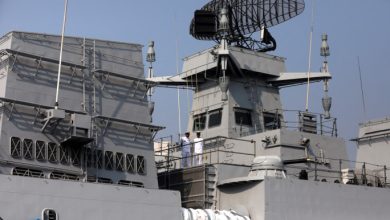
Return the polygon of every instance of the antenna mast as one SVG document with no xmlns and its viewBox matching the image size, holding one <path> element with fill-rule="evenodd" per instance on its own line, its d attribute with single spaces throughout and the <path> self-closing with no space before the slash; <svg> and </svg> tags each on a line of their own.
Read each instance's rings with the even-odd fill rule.
<svg viewBox="0 0 390 220">
<path fill-rule="evenodd" d="M 68 0 L 65 0 L 65 5 L 63 21 L 61 38 L 60 53 L 58 69 L 57 85 L 56 90 L 55 107 L 55 109 L 58 109 L 59 103 L 58 104 L 59 98 L 59 90 L 60 84 L 61 70 L 62 58 L 64 39 L 64 35 L 66 23 L 67 8 Z"/>
<path fill-rule="evenodd" d="M 314 30 L 314 20 L 315 2 L 317 1 L 313 0 L 312 12 L 311 17 L 310 38 L 309 36 L 309 49 L 308 66 L 308 70 L 307 77 L 308 75 L 307 82 L 307 86 L 306 101 L 305 110 L 308 111 L 309 106 L 309 102 L 310 84 L 311 66 L 311 62 L 312 44 L 312 38 Z"/>
<path fill-rule="evenodd" d="M 359 73 L 360 81 L 360 85 L 361 91 L 362 101 L 364 114 L 365 120 L 367 117 L 366 107 L 365 100 L 364 91 L 362 79 L 361 67 L 360 62 L 359 56 L 358 55 L 357 60 Z"/>
</svg>

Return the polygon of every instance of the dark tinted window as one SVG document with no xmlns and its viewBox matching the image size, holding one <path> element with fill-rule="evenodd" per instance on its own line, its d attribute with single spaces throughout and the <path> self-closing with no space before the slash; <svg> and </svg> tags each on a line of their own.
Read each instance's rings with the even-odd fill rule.
<svg viewBox="0 0 390 220">
<path fill-rule="evenodd" d="M 206 118 L 206 114 L 201 114 L 199 115 L 195 115 L 194 118 L 193 131 L 197 131 L 205 129 Z"/>
<path fill-rule="evenodd" d="M 219 110 L 210 111 L 209 114 L 209 118 L 208 127 L 212 127 L 219 126 L 221 123 L 222 113 L 222 109 L 217 109 Z"/>
<path fill-rule="evenodd" d="M 280 115 L 273 113 L 268 112 L 264 112 L 263 114 L 264 120 L 264 126 L 266 130 L 271 130 L 280 128 Z"/>
<path fill-rule="evenodd" d="M 237 125 L 243 125 L 252 126 L 252 124 L 251 111 L 247 109 L 238 108 L 234 108 L 235 117 L 235 121 Z"/>
</svg>

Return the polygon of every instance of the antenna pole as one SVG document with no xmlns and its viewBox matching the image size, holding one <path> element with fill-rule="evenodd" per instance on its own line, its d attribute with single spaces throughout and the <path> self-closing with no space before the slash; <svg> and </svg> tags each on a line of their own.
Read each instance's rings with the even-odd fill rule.
<svg viewBox="0 0 390 220">
<path fill-rule="evenodd" d="M 367 115 L 365 102 L 364 89 L 363 87 L 362 76 L 360 62 L 359 56 L 358 55 L 357 60 L 359 73 L 360 81 L 360 85 L 361 91 L 362 101 L 364 114 L 365 120 L 367 117 Z"/>
<path fill-rule="evenodd" d="M 63 52 L 64 36 L 66 22 L 67 8 L 68 0 L 65 0 L 65 5 L 63 21 L 62 27 L 61 42 L 60 49 L 60 53 L 58 69 L 57 85 L 56 90 L 55 107 L 55 109 L 58 109 L 59 103 L 58 104 L 59 94 L 60 81 L 61 73 L 62 55 Z"/>
<path fill-rule="evenodd" d="M 308 69 L 307 76 L 308 76 L 307 80 L 307 84 L 306 101 L 305 110 L 308 111 L 309 107 L 309 101 L 310 85 L 311 67 L 311 63 L 312 45 L 312 38 L 314 30 L 314 20 L 315 2 L 317 1 L 313 0 L 312 12 L 311 17 L 311 24 L 309 42 L 309 50 L 308 65 Z"/>
<path fill-rule="evenodd" d="M 181 107 L 180 94 L 180 90 L 181 89 L 177 88 L 177 93 L 178 117 L 178 122 L 179 138 L 182 133 L 181 124 Z M 179 42 L 178 38 L 177 29 L 175 29 L 176 35 L 176 70 L 176 74 L 179 75 Z M 177 20 L 176 13 L 174 17 L 175 23 L 176 24 L 177 24 Z M 175 25 L 176 27 L 178 26 L 176 25 Z"/>
</svg>

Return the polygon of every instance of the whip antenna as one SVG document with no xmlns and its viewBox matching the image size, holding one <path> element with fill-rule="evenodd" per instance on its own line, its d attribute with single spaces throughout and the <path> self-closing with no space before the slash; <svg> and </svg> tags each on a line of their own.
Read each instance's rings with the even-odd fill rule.
<svg viewBox="0 0 390 220">
<path fill-rule="evenodd" d="M 363 85 L 362 78 L 361 68 L 359 56 L 357 58 L 358 68 L 360 80 L 360 85 L 362 100 L 362 102 L 364 114 L 365 120 L 367 117 L 366 106 L 365 102 L 365 98 Z"/>
<path fill-rule="evenodd" d="M 311 17 L 311 24 L 309 42 L 309 49 L 308 64 L 308 68 L 307 77 L 308 75 L 307 82 L 307 86 L 306 99 L 306 103 L 305 110 L 308 111 L 309 106 L 309 102 L 310 84 L 311 62 L 312 44 L 312 38 L 314 30 L 314 20 L 315 2 L 317 1 L 313 0 L 312 12 Z"/>
<path fill-rule="evenodd" d="M 55 107 L 55 109 L 57 109 L 59 104 L 58 102 L 59 100 L 59 93 L 60 81 L 61 71 L 62 57 L 63 49 L 64 39 L 64 35 L 66 23 L 67 8 L 68 0 L 65 0 L 65 5 L 63 21 L 62 30 L 61 38 L 60 53 L 58 69 L 57 85 L 56 90 Z"/>
</svg>

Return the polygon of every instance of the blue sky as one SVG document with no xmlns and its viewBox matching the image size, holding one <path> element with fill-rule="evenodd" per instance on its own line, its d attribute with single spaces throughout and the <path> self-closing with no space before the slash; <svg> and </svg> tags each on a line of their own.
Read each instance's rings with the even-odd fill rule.
<svg viewBox="0 0 390 220">
<path fill-rule="evenodd" d="M 390 62 L 390 0 L 316 0 L 313 42 L 312 71 L 319 70 L 322 60 L 319 54 L 322 33 L 328 33 L 331 52 L 329 63 L 333 78 L 330 84 L 330 95 L 333 99 L 331 114 L 338 119 L 339 135 L 347 140 L 357 135 L 358 123 L 370 119 L 378 119 L 390 115 L 390 71 L 388 66 Z M 68 21 L 66 28 L 66 35 L 95 38 L 136 43 L 147 45 L 148 41 L 155 40 L 157 60 L 154 66 L 156 75 L 170 75 L 176 73 L 177 56 L 179 59 L 179 69 L 181 69 L 181 59 L 198 51 L 213 46 L 212 42 L 194 40 L 188 33 L 189 24 L 195 10 L 203 6 L 208 1 L 204 0 L 144 0 L 140 1 L 130 0 L 69 0 Z M 60 34 L 63 14 L 64 0 L 0 0 L 0 35 L 15 30 Z M 278 43 L 278 48 L 273 54 L 288 58 L 285 63 L 289 72 L 307 72 L 310 19 L 313 0 L 306 0 L 306 9 L 301 15 L 277 26 L 269 28 Z M 159 136 L 178 133 L 177 91 L 173 89 L 157 89 L 154 97 L 156 104 L 154 123 L 168 127 Z M 284 109 L 304 109 L 306 86 L 301 86 L 296 88 L 288 88 L 281 91 Z M 310 102 L 310 111 L 321 112 L 322 82 L 311 86 Z M 360 59 L 366 101 L 367 117 L 363 114 L 357 60 L 358 55 Z M 187 128 L 187 91 L 181 91 L 182 109 L 182 131 Z M 176 52 L 176 45 L 178 45 L 178 56 Z"/>
</svg>

